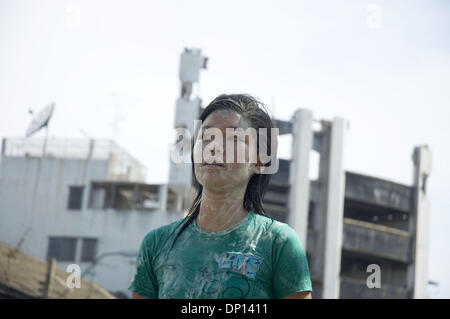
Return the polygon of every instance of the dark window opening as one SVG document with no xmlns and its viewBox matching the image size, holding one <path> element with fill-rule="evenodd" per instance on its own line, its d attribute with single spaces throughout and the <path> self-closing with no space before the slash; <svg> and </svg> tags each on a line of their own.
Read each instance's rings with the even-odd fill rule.
<svg viewBox="0 0 450 319">
<path fill-rule="evenodd" d="M 57 261 L 68 262 L 74 262 L 75 260 L 76 249 L 77 239 L 68 237 L 50 237 L 49 240 L 47 259 L 55 258 Z"/>
<path fill-rule="evenodd" d="M 83 191 L 84 187 L 82 186 L 70 186 L 69 193 L 68 209 L 71 210 L 81 210 L 82 206 Z"/>
<path fill-rule="evenodd" d="M 344 203 L 344 217 L 353 219 L 372 223 L 402 230 L 408 231 L 409 227 L 409 213 L 391 208 L 383 207 L 368 203 L 359 202 L 354 200 L 346 199 Z"/>
<path fill-rule="evenodd" d="M 96 209 L 112 209 L 124 211 L 135 210 L 155 210 L 160 209 L 159 195 L 160 185 L 153 185 L 130 183 L 112 183 L 92 182 L 89 199 L 89 208 Z"/>
<path fill-rule="evenodd" d="M 95 260 L 97 253 L 97 239 L 93 238 L 83 238 L 82 240 L 81 261 L 82 262 L 92 262 Z"/>
</svg>

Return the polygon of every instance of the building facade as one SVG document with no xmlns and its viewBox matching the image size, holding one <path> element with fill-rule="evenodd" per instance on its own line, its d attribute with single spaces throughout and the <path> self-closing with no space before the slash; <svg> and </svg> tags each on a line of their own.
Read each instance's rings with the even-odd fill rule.
<svg viewBox="0 0 450 319">
<path fill-rule="evenodd" d="M 41 260 L 47 260 L 52 257 L 56 258 L 58 267 L 65 269 L 70 264 L 80 265 L 82 277 L 94 282 L 121 297 L 131 296 L 127 288 L 134 273 L 134 265 L 141 240 L 150 230 L 168 223 L 182 217 L 180 206 L 172 191 L 165 185 L 153 185 L 145 184 L 145 171 L 142 165 L 111 141 L 95 140 L 71 140 L 51 139 L 47 141 L 34 139 L 3 139 L 0 167 L 0 241 L 10 246 L 17 247 L 22 251 Z"/>
<path fill-rule="evenodd" d="M 273 218 L 289 224 L 296 230 L 307 252 L 313 286 L 313 298 L 427 298 L 428 277 L 427 279 L 429 206 L 426 194 L 426 181 L 431 172 L 431 152 L 426 145 L 415 147 L 412 156 L 413 181 L 410 186 L 344 170 L 342 161 L 345 143 L 346 125 L 344 119 L 336 118 L 332 121 L 320 121 L 319 129 L 313 131 L 311 112 L 307 110 L 298 110 L 290 122 L 276 121 L 283 134 L 292 134 L 292 159 L 280 160 L 279 172 L 271 178 L 265 198 L 265 208 Z M 312 151 L 319 155 L 319 173 L 316 179 L 311 180 L 308 175 Z M 376 271 L 380 285 L 373 286 L 371 277 Z"/>
</svg>

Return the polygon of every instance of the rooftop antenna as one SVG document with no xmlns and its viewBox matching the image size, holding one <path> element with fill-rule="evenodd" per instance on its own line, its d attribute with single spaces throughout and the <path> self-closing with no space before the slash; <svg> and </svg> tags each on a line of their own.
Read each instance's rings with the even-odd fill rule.
<svg viewBox="0 0 450 319">
<path fill-rule="evenodd" d="M 275 118 L 275 111 L 276 107 L 275 98 L 273 95 L 271 98 L 272 117 Z"/>
<path fill-rule="evenodd" d="M 115 142 L 118 137 L 120 128 L 120 122 L 122 122 L 125 120 L 125 116 L 123 116 L 119 114 L 119 110 L 122 106 L 122 102 L 118 101 L 119 96 L 117 93 L 113 92 L 113 93 L 109 95 L 112 97 L 112 105 L 114 109 L 114 120 L 108 124 L 112 127 L 113 135 L 113 142 L 114 140 Z"/>
<path fill-rule="evenodd" d="M 46 129 L 46 133 L 43 148 L 43 157 L 45 157 L 48 135 L 48 130 L 49 122 L 52 116 L 55 107 L 55 103 L 51 101 L 51 103 L 42 109 L 33 119 L 26 131 L 26 139 L 32 135 L 40 130 L 45 127 Z M 29 114 L 33 114 L 33 110 L 29 110 Z"/>
</svg>

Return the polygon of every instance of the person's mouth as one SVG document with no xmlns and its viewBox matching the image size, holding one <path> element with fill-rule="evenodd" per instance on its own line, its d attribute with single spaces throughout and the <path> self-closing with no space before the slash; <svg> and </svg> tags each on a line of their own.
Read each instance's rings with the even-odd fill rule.
<svg viewBox="0 0 450 319">
<path fill-rule="evenodd" d="M 204 163 L 203 162 L 202 167 L 214 169 L 224 169 L 225 167 L 226 166 L 222 163 Z"/>
</svg>

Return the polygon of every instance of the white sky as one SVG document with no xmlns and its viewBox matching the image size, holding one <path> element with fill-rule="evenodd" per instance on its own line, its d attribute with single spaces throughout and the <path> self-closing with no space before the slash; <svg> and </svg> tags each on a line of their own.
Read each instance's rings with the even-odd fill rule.
<svg viewBox="0 0 450 319">
<path fill-rule="evenodd" d="M 345 155 L 345 169 L 411 185 L 413 168 L 411 157 L 414 145 L 428 144 L 433 154 L 433 170 L 427 185 L 431 205 L 429 278 L 441 285 L 431 291 L 431 297 L 450 298 L 450 251 L 448 247 L 450 222 L 450 169 L 449 124 L 450 89 L 450 2 L 444 0 L 352 1 L 198 1 L 63 1 L 32 1 L 0 0 L 0 136 L 23 136 L 31 118 L 27 109 L 38 110 L 51 101 L 56 101 L 56 109 L 50 125 L 50 136 L 62 137 L 112 138 L 147 166 L 149 183 L 163 183 L 168 181 L 169 145 L 172 141 L 175 102 L 180 88 L 178 77 L 179 57 L 184 47 L 200 48 L 209 59 L 209 68 L 201 74 L 199 93 L 205 105 L 220 93 L 246 92 L 259 97 L 270 107 L 277 118 L 289 120 L 295 109 L 302 107 L 313 110 L 315 119 L 331 119 L 335 116 L 344 117 L 350 122 Z M 111 124 L 119 118 L 119 130 L 115 132 Z M 286 140 L 280 154 L 289 154 Z"/>
</svg>

